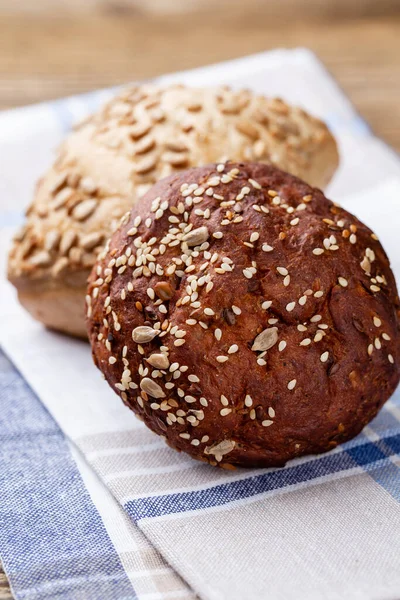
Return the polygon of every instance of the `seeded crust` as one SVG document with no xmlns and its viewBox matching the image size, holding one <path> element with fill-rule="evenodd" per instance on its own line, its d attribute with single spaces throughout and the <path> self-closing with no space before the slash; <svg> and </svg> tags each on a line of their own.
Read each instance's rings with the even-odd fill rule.
<svg viewBox="0 0 400 600">
<path fill-rule="evenodd" d="M 236 160 L 258 160 L 276 165 L 320 187 L 328 183 L 338 165 L 338 156 L 335 142 L 325 125 L 298 108 L 290 107 L 280 100 L 255 96 L 246 91 L 234 92 L 227 89 L 192 89 L 176 86 L 163 89 L 146 85 L 125 90 L 69 136 L 61 147 L 56 162 L 38 184 L 33 203 L 28 211 L 26 223 L 17 236 L 9 259 L 9 278 L 18 290 L 20 301 L 39 320 L 52 327 L 80 336 L 86 336 L 84 321 L 84 297 L 86 280 L 99 251 L 118 224 L 121 217 L 154 182 L 172 172 L 229 158 Z M 69 309 L 70 316 L 67 320 L 59 307 L 60 303 L 68 307 L 69 298 L 80 309 Z"/>
<path fill-rule="evenodd" d="M 354 216 L 325 198 L 322 192 L 273 167 L 255 163 L 230 163 L 188 170 L 158 182 L 123 220 L 91 273 L 86 300 L 88 331 L 95 362 L 114 391 L 154 432 L 165 437 L 170 446 L 216 466 L 279 466 L 303 454 L 326 452 L 359 433 L 393 392 L 400 378 L 399 298 L 387 257 L 376 236 Z"/>
</svg>

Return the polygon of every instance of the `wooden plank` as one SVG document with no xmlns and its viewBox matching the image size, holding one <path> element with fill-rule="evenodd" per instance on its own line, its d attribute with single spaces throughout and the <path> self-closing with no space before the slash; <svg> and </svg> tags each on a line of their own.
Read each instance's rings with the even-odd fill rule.
<svg viewBox="0 0 400 600">
<path fill-rule="evenodd" d="M 341 19 L 359 17 L 375 17 L 391 14 L 398 14 L 399 7 L 398 0 L 359 0 L 352 2 L 348 0 L 313 0 L 309 2 L 301 2 L 297 0 L 246 0 L 245 6 L 242 0 L 180 0 L 84 0 L 60 0 L 56 3 L 52 0 L 17 0 L 0 0 L 0 11 L 24 14 L 36 14 L 51 13 L 60 15 L 80 13 L 84 14 L 96 12 L 100 14 L 148 15 L 189 14 L 207 13 L 214 15 L 220 15 L 237 11 L 243 12 L 256 11 L 260 15 L 268 15 L 269 19 L 285 22 L 289 15 L 292 19 L 295 15 L 304 20 L 327 18 L 331 20 L 337 18 Z"/>
<path fill-rule="evenodd" d="M 198 15 L 194 21 L 190 15 L 127 19 L 121 16 L 109 18 L 99 16 L 58 18 L 45 16 L 40 18 L 18 16 L 0 17 L 0 108 L 20 105 L 138 79 L 147 78 L 165 72 L 189 68 L 279 46 L 293 47 L 299 45 L 308 46 L 320 56 L 374 130 L 396 148 L 400 149 L 400 18 L 323 22 L 317 25 L 301 21 L 289 24 L 284 28 L 272 26 L 252 13 L 240 17 L 233 12 L 221 22 L 213 22 L 212 17 L 206 14 Z"/>
<path fill-rule="evenodd" d="M 0 561 L 0 600 L 12 600 L 13 597 L 10 590 L 7 579 L 5 575 Z"/>
</svg>

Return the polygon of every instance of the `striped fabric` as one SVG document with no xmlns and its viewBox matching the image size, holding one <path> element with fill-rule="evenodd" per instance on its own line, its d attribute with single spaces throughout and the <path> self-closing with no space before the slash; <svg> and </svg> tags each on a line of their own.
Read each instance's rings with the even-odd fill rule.
<svg viewBox="0 0 400 600">
<path fill-rule="evenodd" d="M 2 356 L 0 361 L 3 392 L 0 459 L 2 492 L 0 551 L 18 598 L 143 598 L 147 600 L 199 597 L 208 600 L 321 600 L 397 600 L 400 596 L 400 394 L 398 390 L 374 421 L 356 439 L 323 456 L 301 458 L 280 469 L 222 471 L 197 462 L 166 447 L 122 405 L 94 370 L 88 345 L 45 330 L 18 307 L 11 287 L 0 281 L 0 314 L 6 316 L 0 330 L 0 341 L 13 366 Z M 281 96 L 304 107 L 328 121 L 339 141 L 342 163 L 328 194 L 366 221 L 382 239 L 398 279 L 400 274 L 399 232 L 400 162 L 394 153 L 374 137 L 315 57 L 306 50 L 267 53 L 161 79 L 199 85 L 227 83 Z M 4 247 L 30 196 L 33 182 L 50 160 L 52 150 L 75 119 L 83 116 L 111 93 L 106 91 L 0 115 L 0 154 L 4 163 L 0 177 L 0 223 Z M 39 138 L 42 152 L 36 153 Z"/>
<path fill-rule="evenodd" d="M 0 352 L 0 497 L 0 540 L 1 556 L 12 586 L 21 598 L 49 599 L 79 596 L 84 588 L 85 598 L 95 600 L 99 597 L 113 599 L 117 597 L 133 600 L 137 597 L 100 517 L 93 503 L 72 457 L 65 437 L 50 415 L 4 355 Z"/>
</svg>

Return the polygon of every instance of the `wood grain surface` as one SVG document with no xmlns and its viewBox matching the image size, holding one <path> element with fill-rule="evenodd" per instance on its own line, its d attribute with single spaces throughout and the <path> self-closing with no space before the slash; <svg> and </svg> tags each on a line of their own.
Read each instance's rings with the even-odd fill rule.
<svg viewBox="0 0 400 600">
<path fill-rule="evenodd" d="M 295 18 L 282 25 L 256 13 L 228 12 L 223 19 L 217 19 L 207 12 L 193 15 L 133 16 L 128 18 L 124 15 L 50 16 L 0 15 L 0 108 L 15 106 L 142 78 L 151 77 L 160 73 L 189 68 L 279 46 L 293 47 L 299 45 L 308 46 L 318 54 L 377 134 L 381 136 L 396 148 L 400 148 L 400 8 L 398 14 L 377 18 L 328 19 L 319 21 Z"/>
<path fill-rule="evenodd" d="M 400 5 L 399 0 L 315 0 L 305 3 L 294 0 L 229 0 L 210 1 L 190 0 L 86 0 L 60 0 L 56 3 L 52 0 L 0 0 L 0 108 L 7 108 L 139 79 L 148 78 L 162 73 L 186 69 L 277 47 L 307 46 L 316 52 L 375 131 L 396 149 L 400 150 Z M 6 579 L 0 568 L 0 600 L 11 599 Z"/>
<path fill-rule="evenodd" d="M 0 600 L 11 600 L 13 597 L 10 591 L 10 590 L 7 579 L 4 573 L 1 562 L 0 563 Z"/>
</svg>

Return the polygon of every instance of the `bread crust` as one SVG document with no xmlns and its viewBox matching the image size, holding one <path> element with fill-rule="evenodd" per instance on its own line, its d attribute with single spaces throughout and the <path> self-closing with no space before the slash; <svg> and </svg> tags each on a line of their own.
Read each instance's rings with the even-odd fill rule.
<svg viewBox="0 0 400 600">
<path fill-rule="evenodd" d="M 57 289 L 61 298 L 66 298 L 81 289 L 100 250 L 123 216 L 156 180 L 175 171 L 224 159 L 247 160 L 255 159 L 274 164 L 305 179 L 314 185 L 322 187 L 328 183 L 338 164 L 336 143 L 324 124 L 298 108 L 291 107 L 278 99 L 267 99 L 245 91 L 235 92 L 228 89 L 192 89 L 177 85 L 166 88 L 148 85 L 127 88 L 69 135 L 61 147 L 56 162 L 38 183 L 33 203 L 29 209 L 25 225 L 16 238 L 10 254 L 8 274 L 11 282 L 20 290 L 25 306 L 45 323 L 48 310 L 52 310 L 52 323 L 55 328 L 66 330 L 62 313 L 58 325 L 56 308 L 47 307 L 47 293 Z M 85 324 L 77 318 L 68 325 L 69 332 L 80 335 Z M 41 289 L 43 308 L 39 313 L 30 303 L 38 304 Z"/>
<path fill-rule="evenodd" d="M 228 163 L 189 170 L 158 182 L 133 209 L 113 236 L 90 275 L 87 299 L 88 332 L 95 362 L 115 392 L 154 432 L 165 437 L 169 445 L 198 459 L 222 466 L 281 466 L 294 457 L 328 451 L 359 433 L 393 392 L 400 378 L 399 297 L 387 257 L 375 234 L 355 217 L 326 198 L 321 191 L 273 167 L 255 163 Z"/>
</svg>

